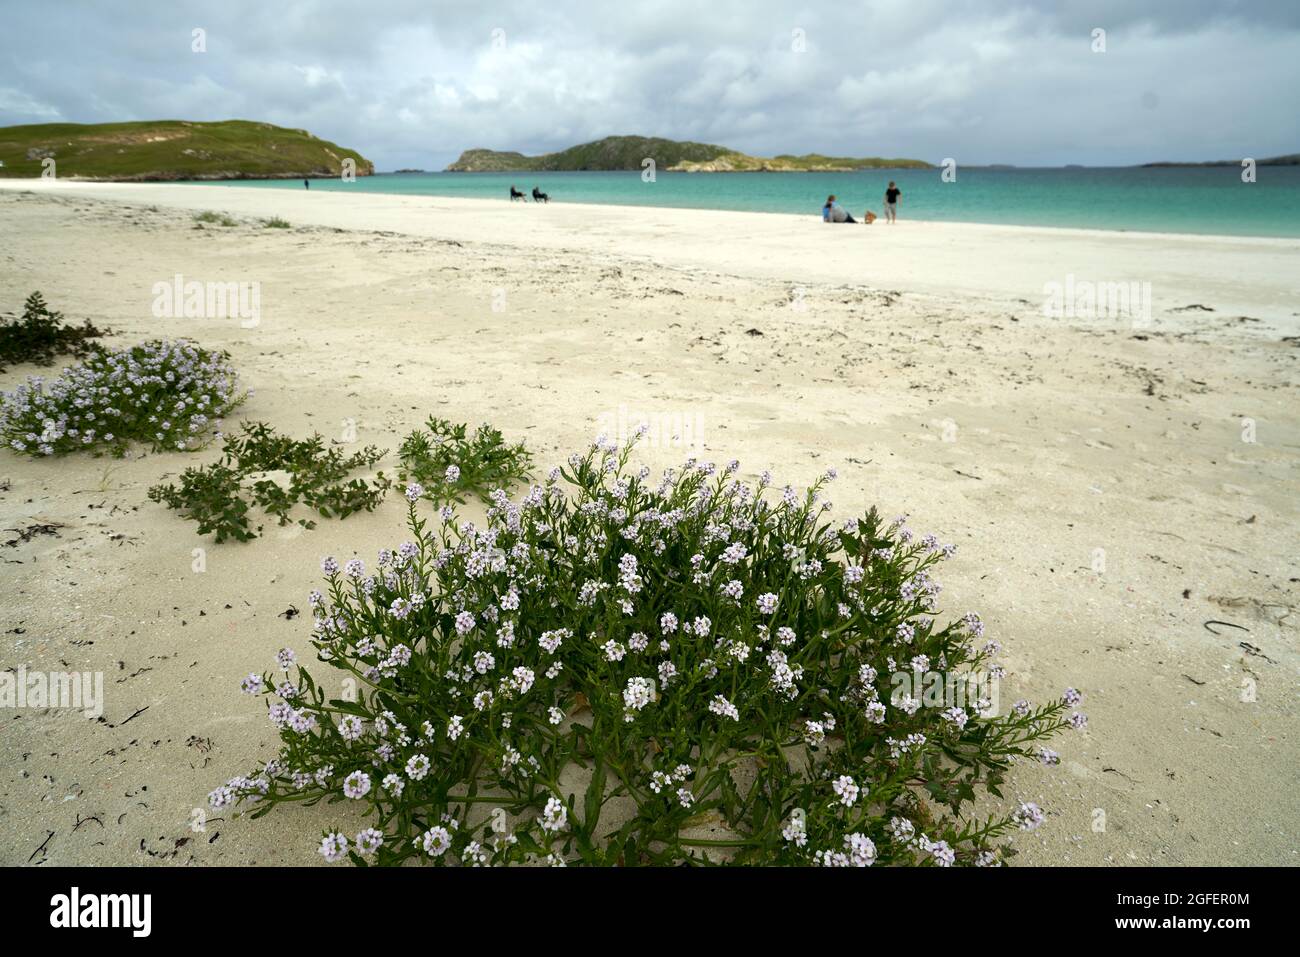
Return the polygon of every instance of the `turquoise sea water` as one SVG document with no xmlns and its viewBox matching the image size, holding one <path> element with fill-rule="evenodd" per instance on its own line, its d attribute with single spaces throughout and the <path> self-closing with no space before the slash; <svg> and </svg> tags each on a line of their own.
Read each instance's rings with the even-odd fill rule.
<svg viewBox="0 0 1300 957">
<path fill-rule="evenodd" d="M 795 213 L 817 216 L 830 192 L 858 219 L 866 208 L 882 213 L 883 193 L 891 178 L 901 187 L 900 218 L 929 220 L 1170 232 L 1300 237 L 1300 167 L 1258 167 L 1256 183 L 1242 183 L 1240 166 L 1227 167 L 958 169 L 955 182 L 943 183 L 939 170 L 875 170 L 846 173 L 658 173 L 655 183 L 643 182 L 638 172 L 488 173 L 379 174 L 347 183 L 337 180 L 313 180 L 311 190 L 340 190 L 507 200 L 511 184 L 528 193 L 536 184 L 556 202 L 568 202 Z M 301 181 L 229 181 L 226 185 L 279 189 L 304 189 Z"/>
</svg>

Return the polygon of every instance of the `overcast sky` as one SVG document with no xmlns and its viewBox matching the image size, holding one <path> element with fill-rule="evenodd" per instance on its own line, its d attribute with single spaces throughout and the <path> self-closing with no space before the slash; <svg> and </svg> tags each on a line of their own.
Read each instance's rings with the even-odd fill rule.
<svg viewBox="0 0 1300 957">
<path fill-rule="evenodd" d="M 303 129 L 364 153 L 381 170 L 405 167 L 440 169 L 470 146 L 544 153 L 611 134 L 640 134 L 717 143 L 757 154 L 816 152 L 1026 165 L 1119 165 L 1161 159 L 1232 159 L 1300 152 L 1300 0 L 1137 0 L 997 2 L 993 0 L 822 0 L 800 4 L 745 0 L 529 2 L 398 0 L 263 0 L 18 3 L 6 0 L 0 42 L 0 125 L 142 119 L 256 119 Z M 192 52 L 192 30 L 206 30 L 206 53 Z M 1105 30 L 1105 52 L 1093 52 L 1097 28 Z"/>
</svg>

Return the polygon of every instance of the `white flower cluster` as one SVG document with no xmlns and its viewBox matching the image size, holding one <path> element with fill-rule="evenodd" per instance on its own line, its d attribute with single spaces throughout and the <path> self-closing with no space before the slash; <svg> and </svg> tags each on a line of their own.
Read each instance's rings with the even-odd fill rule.
<svg viewBox="0 0 1300 957">
<path fill-rule="evenodd" d="M 123 449 L 130 439 L 147 443 L 155 450 L 188 450 L 200 447 L 210 426 L 241 401 L 238 378 L 224 353 L 207 352 L 188 340 L 152 340 L 135 347 L 95 352 L 87 359 L 66 369 L 48 385 L 42 377 L 31 377 L 14 391 L 0 394 L 0 441 L 19 453 L 46 456 L 99 446 Z"/>
<path fill-rule="evenodd" d="M 981 863 L 986 852 L 943 820 L 926 820 L 931 837 L 917 832 L 897 782 L 926 776 L 936 757 L 1013 741 L 1013 749 L 1069 724 L 1064 703 L 1008 715 L 1004 738 L 972 709 L 922 708 L 914 697 L 882 698 L 891 676 L 978 665 L 997 648 L 970 644 L 983 627 L 973 617 L 941 629 L 930 612 L 938 589 L 926 570 L 945 550 L 869 515 L 837 527 L 821 524 L 820 491 L 772 495 L 706 463 L 689 462 L 651 486 L 647 471 L 625 469 L 626 451 L 601 444 L 516 500 L 494 491 L 485 524 L 457 520 L 451 509 L 429 530 L 411 503 L 413 539 L 381 554 L 370 575 L 360 559 L 322 561 L 329 589 L 311 595 L 313 645 L 354 687 L 347 708 L 316 704 L 323 688 L 286 649 L 276 658 L 283 675 L 244 677 L 245 692 L 273 697 L 267 710 L 286 744 L 276 766 L 213 791 L 212 804 L 345 797 L 387 824 L 388 833 L 328 834 L 319 847 L 328 861 L 372 854 L 380 864 L 417 860 L 478 865 L 522 862 L 528 849 L 552 865 L 601 858 L 588 830 L 586 780 L 639 804 L 616 852 L 657 863 L 696 859 L 705 853 L 673 838 L 704 809 L 718 816 L 744 862 L 868 866 L 879 862 Z M 511 829 L 481 830 L 483 794 L 519 815 Z M 998 827 L 1036 828 L 1043 814 L 1026 803 Z M 1056 752 L 1019 750 L 1053 764 Z M 751 781 L 763 800 L 744 800 Z"/>
</svg>

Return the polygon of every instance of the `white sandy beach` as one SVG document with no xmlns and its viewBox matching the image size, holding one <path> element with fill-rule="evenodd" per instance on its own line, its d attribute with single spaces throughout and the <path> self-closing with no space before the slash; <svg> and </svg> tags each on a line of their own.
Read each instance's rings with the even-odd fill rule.
<svg viewBox="0 0 1300 957">
<path fill-rule="evenodd" d="M 816 217 L 674 209 L 525 204 L 310 190 L 0 180 L 0 310 L 15 312 L 33 289 L 69 318 L 113 328 L 112 344 L 183 335 L 228 351 L 255 395 L 239 412 L 288 433 L 337 435 L 353 420 L 359 442 L 392 448 L 429 414 L 496 425 L 549 466 L 611 427 L 646 416 L 689 425 L 701 448 L 650 442 L 639 457 L 658 468 L 697 454 L 803 485 L 833 464 L 836 516 L 874 505 L 960 546 L 942 575 L 945 613 L 978 610 L 1007 651 L 1003 700 L 1048 698 L 1070 684 L 1083 691 L 1091 729 L 1059 740 L 1060 768 L 1018 768 L 1007 797 L 1040 803 L 1049 823 L 1015 844 L 1032 864 L 1296 864 L 1300 806 L 1295 789 L 1300 425 L 1300 241 L 907 222 L 830 228 Z M 0 711 L 0 864 L 308 863 L 334 808 L 279 809 L 264 821 L 213 820 L 201 834 L 188 827 L 209 790 L 273 752 L 275 731 L 237 683 L 285 644 L 308 652 L 306 617 L 283 615 L 318 584 L 320 555 L 365 557 L 403 538 L 401 502 L 308 531 L 268 527 L 258 542 L 217 546 L 145 495 L 149 485 L 219 456 L 216 448 L 197 454 L 35 461 L 0 452 L 0 668 L 103 670 L 107 699 L 102 722 L 66 712 Z M 180 274 L 187 279 L 260 283 L 260 321 L 154 318 L 153 286 Z M 1044 317 L 1045 284 L 1150 283 L 1149 309 L 1118 320 Z M 226 211 L 239 226 L 194 228 L 198 210 Z M 52 370 L 15 366 L 0 374 L 3 389 Z M 60 527 L 26 541 L 15 531 L 41 522 Z M 207 571 L 192 572 L 192 549 L 205 548 Z M 262 228 L 275 215 L 293 228 Z"/>
</svg>

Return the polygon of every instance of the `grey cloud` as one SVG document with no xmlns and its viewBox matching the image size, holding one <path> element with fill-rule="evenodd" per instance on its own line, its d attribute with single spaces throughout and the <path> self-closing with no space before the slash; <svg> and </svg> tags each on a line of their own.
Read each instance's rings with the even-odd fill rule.
<svg viewBox="0 0 1300 957">
<path fill-rule="evenodd" d="M 381 167 L 442 167 L 466 147 L 481 146 L 539 152 L 619 132 L 713 141 L 756 153 L 803 151 L 1029 164 L 1127 163 L 1164 158 L 1204 159 L 1295 152 L 1300 144 L 1293 90 L 1300 86 L 1300 3 L 1222 0 L 992 3 L 972 0 L 891 0 L 793 5 L 764 0 L 715 2 L 431 3 L 426 0 L 179 2 L 164 5 L 76 3 L 11 6 L 0 42 L 0 124 L 158 118 L 253 118 L 298 127 L 361 150 Z M 190 52 L 190 30 L 206 29 L 208 53 Z M 1107 52 L 1091 52 L 1091 30 L 1107 30 Z M 804 53 L 791 49 L 794 30 L 803 31 Z"/>
</svg>

